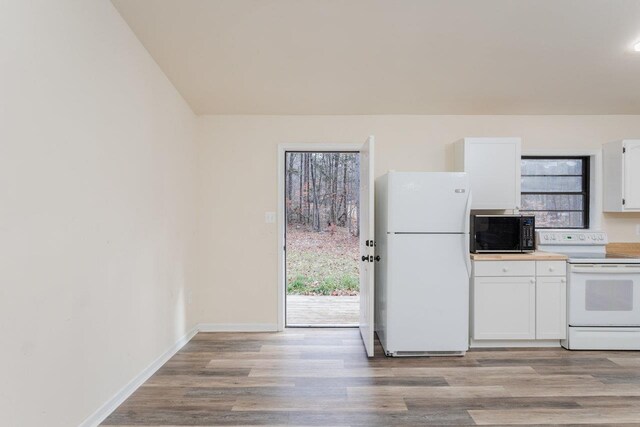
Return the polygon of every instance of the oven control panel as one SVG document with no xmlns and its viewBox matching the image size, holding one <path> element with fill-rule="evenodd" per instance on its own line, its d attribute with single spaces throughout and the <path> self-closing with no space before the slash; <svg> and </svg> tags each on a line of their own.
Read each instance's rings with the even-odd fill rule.
<svg viewBox="0 0 640 427">
<path fill-rule="evenodd" d="M 608 241 L 606 233 L 601 231 L 567 231 L 545 230 L 537 230 L 537 238 L 538 244 L 543 246 L 546 245 L 591 245 L 589 246 L 598 245 L 596 246 L 605 245 L 609 242 Z"/>
</svg>

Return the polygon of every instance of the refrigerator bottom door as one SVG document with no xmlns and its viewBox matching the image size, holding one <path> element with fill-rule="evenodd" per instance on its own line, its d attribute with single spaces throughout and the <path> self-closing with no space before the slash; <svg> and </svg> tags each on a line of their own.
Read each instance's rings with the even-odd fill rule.
<svg viewBox="0 0 640 427">
<path fill-rule="evenodd" d="M 390 234 L 389 239 L 388 254 L 388 347 L 387 352 L 459 352 L 468 350 L 469 332 L 469 281 L 466 262 L 469 256 L 467 246 L 468 234 Z"/>
</svg>

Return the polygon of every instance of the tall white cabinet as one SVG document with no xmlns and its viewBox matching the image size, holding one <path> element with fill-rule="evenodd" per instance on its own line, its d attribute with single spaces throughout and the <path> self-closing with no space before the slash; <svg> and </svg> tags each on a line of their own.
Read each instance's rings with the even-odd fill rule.
<svg viewBox="0 0 640 427">
<path fill-rule="evenodd" d="M 603 168 L 604 212 L 636 212 L 640 211 L 640 140 L 622 140 L 609 143 L 603 145 Z"/>
<path fill-rule="evenodd" d="M 512 210 L 520 208 L 520 202 L 521 174 L 520 170 L 521 160 L 521 139 L 513 137 L 475 137 L 462 139 L 454 144 L 454 166 L 456 171 L 463 171 L 469 173 L 472 191 L 472 209 Z"/>
</svg>

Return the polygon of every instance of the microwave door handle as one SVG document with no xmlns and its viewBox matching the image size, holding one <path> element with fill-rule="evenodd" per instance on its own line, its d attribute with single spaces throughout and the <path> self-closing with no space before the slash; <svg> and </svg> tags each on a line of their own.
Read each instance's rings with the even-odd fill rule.
<svg viewBox="0 0 640 427">
<path fill-rule="evenodd" d="M 468 277 L 471 277 L 471 270 L 470 247 L 470 238 L 471 240 L 470 231 L 470 216 L 472 197 L 472 193 L 469 189 L 469 194 L 467 200 L 465 210 L 465 224 L 463 238 L 465 242 L 463 247 L 464 252 L 463 256 L 465 260 L 465 264 L 467 269 L 467 273 Z"/>
</svg>

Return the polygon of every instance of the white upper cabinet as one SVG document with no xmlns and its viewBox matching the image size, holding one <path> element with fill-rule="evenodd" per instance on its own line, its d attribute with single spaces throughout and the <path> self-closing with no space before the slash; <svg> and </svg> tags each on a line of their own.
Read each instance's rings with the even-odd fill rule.
<svg viewBox="0 0 640 427">
<path fill-rule="evenodd" d="M 603 159 L 604 171 L 603 175 L 604 207 L 604 212 L 624 212 L 628 211 L 635 212 L 640 211 L 640 140 L 624 140 L 608 143 L 603 145 Z"/>
<path fill-rule="evenodd" d="M 472 209 L 488 209 L 511 210 L 520 208 L 521 168 L 521 139 L 512 137 L 478 138 L 466 138 L 454 144 L 455 154 L 455 170 L 469 173 L 472 195 Z"/>
</svg>

